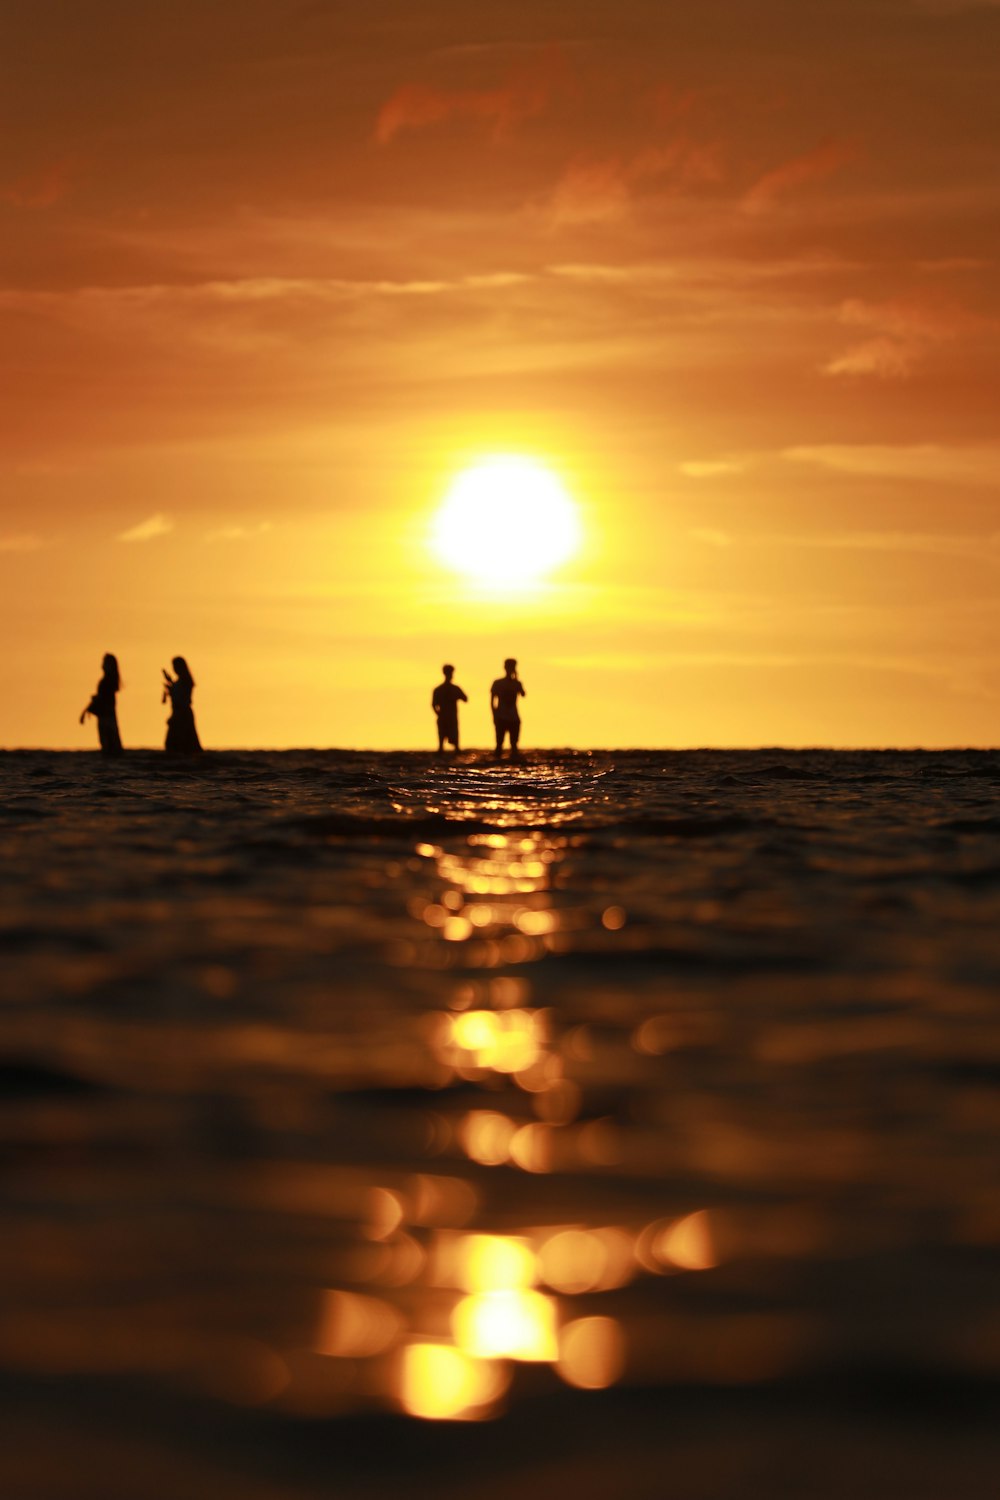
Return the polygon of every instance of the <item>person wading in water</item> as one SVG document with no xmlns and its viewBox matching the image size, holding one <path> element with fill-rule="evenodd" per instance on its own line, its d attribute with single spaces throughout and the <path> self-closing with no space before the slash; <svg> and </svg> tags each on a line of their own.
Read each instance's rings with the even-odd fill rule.
<svg viewBox="0 0 1000 1500">
<path fill-rule="evenodd" d="M 518 708 L 518 698 L 526 696 L 525 689 L 516 675 L 517 663 L 512 657 L 504 661 L 505 676 L 494 681 L 489 692 L 496 737 L 496 757 L 502 754 L 505 735 L 509 737 L 512 759 L 519 756 L 518 748 L 521 723 Z"/>
<path fill-rule="evenodd" d="M 458 722 L 458 702 L 468 702 L 467 696 L 461 688 L 453 682 L 454 666 L 446 663 L 442 668 L 444 680 L 433 690 L 431 705 L 437 720 L 438 752 L 443 753 L 446 741 L 451 743 L 457 753 L 460 749 Z"/>
</svg>

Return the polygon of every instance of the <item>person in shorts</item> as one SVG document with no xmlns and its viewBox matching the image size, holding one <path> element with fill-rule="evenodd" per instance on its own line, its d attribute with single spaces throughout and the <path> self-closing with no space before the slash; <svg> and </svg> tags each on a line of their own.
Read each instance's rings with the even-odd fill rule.
<svg viewBox="0 0 1000 1500">
<path fill-rule="evenodd" d="M 525 690 L 517 675 L 517 661 L 509 657 L 504 663 L 504 676 L 495 680 L 491 686 L 490 699 L 496 738 L 496 756 L 501 756 L 505 738 L 509 738 L 512 757 L 517 757 L 521 724 L 518 706 L 519 698 L 526 696 Z"/>
</svg>

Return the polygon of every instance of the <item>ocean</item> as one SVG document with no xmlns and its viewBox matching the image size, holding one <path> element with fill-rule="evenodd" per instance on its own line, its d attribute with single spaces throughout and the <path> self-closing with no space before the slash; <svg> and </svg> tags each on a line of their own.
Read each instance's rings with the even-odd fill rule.
<svg viewBox="0 0 1000 1500">
<path fill-rule="evenodd" d="M 971 1500 L 994 1495 L 1000 1450 L 993 1420 L 1000 1376 L 1000 753 L 531 751 L 516 765 L 484 757 L 349 752 L 209 753 L 199 759 L 30 752 L 0 753 L 0 1144 L 2 1168 L 0 1395 L 11 1426 L 0 1450 L 2 1493 L 11 1500 L 318 1500 L 319 1496 L 606 1497 Z"/>
</svg>

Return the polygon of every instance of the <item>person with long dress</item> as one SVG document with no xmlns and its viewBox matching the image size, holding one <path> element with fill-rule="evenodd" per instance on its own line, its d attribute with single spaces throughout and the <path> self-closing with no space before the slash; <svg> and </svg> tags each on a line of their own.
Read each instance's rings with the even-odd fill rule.
<svg viewBox="0 0 1000 1500">
<path fill-rule="evenodd" d="M 200 753 L 202 749 L 195 724 L 192 705 L 192 696 L 195 683 L 185 658 L 179 656 L 172 658 L 172 666 L 175 674 L 174 678 L 163 668 L 164 683 L 162 701 L 171 703 L 171 711 L 168 721 L 165 748 L 168 752 L 182 754 Z"/>
<path fill-rule="evenodd" d="M 107 652 L 102 659 L 102 676 L 92 697 L 80 716 L 79 721 L 82 725 L 89 714 L 96 718 L 101 752 L 106 755 L 115 755 L 123 753 L 116 713 L 116 697 L 121 685 L 119 669 L 116 656 Z"/>
</svg>

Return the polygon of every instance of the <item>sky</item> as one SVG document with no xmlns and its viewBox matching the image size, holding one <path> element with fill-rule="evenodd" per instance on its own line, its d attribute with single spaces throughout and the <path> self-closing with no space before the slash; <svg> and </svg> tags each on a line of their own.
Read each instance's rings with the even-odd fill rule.
<svg viewBox="0 0 1000 1500">
<path fill-rule="evenodd" d="M 446 660 L 469 695 L 462 731 L 468 745 L 490 742 L 488 685 L 514 654 L 525 686 L 525 746 L 994 745 L 1000 732 L 1000 284 L 1000 4 L 995 0 L 375 0 L 364 6 L 329 0 L 41 0 L 0 8 L 0 601 L 7 646 L 0 664 L 0 746 L 92 747 L 95 728 L 76 723 L 109 649 L 121 662 L 120 724 L 126 745 L 162 744 L 161 668 L 183 653 L 195 674 L 198 723 L 207 746 L 434 747 L 430 693 Z M 486 588 L 446 567 L 430 545 L 434 517 L 453 477 L 491 453 L 533 458 L 556 474 L 578 505 L 584 542 L 576 556 L 534 587 Z"/>
</svg>

